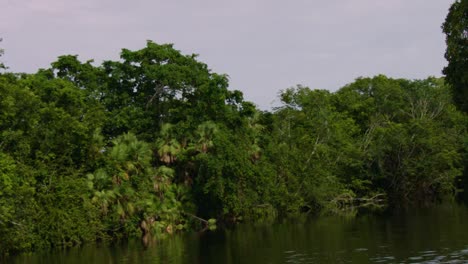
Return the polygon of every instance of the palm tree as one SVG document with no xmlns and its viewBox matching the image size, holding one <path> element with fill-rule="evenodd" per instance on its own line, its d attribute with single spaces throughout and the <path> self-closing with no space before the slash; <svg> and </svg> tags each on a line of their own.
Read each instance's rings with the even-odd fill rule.
<svg viewBox="0 0 468 264">
<path fill-rule="evenodd" d="M 159 156 L 161 161 L 167 164 L 173 163 L 176 159 L 176 155 L 179 154 L 182 148 L 180 144 L 177 140 L 172 137 L 172 132 L 173 124 L 164 124 L 161 129 L 161 137 L 156 142 L 157 147 Z"/>
<path fill-rule="evenodd" d="M 200 152 L 205 153 L 212 147 L 214 146 L 213 141 L 213 140 L 215 136 L 218 132 L 219 131 L 218 127 L 215 123 L 211 121 L 208 121 L 201 124 L 197 127 L 196 134 L 197 138 L 196 143 L 197 148 Z"/>
</svg>

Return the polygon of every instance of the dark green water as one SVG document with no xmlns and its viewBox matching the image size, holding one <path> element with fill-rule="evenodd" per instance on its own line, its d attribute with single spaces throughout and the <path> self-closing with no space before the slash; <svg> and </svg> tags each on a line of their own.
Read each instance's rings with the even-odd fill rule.
<svg viewBox="0 0 468 264">
<path fill-rule="evenodd" d="M 337 217 L 321 217 L 290 220 L 268 225 L 252 225 L 242 224 L 230 229 L 202 234 L 189 234 L 172 237 L 159 242 L 145 249 L 138 241 L 116 246 L 99 246 L 91 245 L 66 251 L 17 257 L 9 262 L 16 263 L 165 263 L 468 263 L 468 208 L 463 205 L 446 205 L 435 208 L 402 212 L 384 216 L 366 215 L 353 218 Z"/>
</svg>

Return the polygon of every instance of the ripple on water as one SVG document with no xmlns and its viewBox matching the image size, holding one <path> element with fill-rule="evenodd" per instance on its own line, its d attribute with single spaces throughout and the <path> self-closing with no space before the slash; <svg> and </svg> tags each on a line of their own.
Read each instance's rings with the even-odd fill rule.
<svg viewBox="0 0 468 264">
<path fill-rule="evenodd" d="M 410 257 L 407 259 L 413 261 L 418 260 L 422 260 L 425 258 L 422 256 L 412 256 L 414 257 Z"/>
<path fill-rule="evenodd" d="M 353 251 L 359 252 L 368 251 L 368 249 L 366 248 L 357 248 Z"/>
<path fill-rule="evenodd" d="M 368 259 L 373 263 L 404 263 L 425 264 L 448 263 L 468 263 L 468 246 L 458 250 L 448 250 L 446 247 L 438 250 L 423 250 L 418 252 L 414 255 L 402 260 L 402 259 L 397 260 L 396 257 L 388 254 L 381 256 L 373 256 Z M 315 263 L 324 256 L 324 255 L 319 252 L 310 252 L 311 254 L 300 252 L 293 250 L 283 251 L 285 258 L 285 263 Z M 353 252 L 367 252 L 370 256 L 368 248 L 355 248 Z M 335 257 L 341 253 L 337 251 L 334 255 Z M 342 259 L 340 263 L 347 262 Z"/>
<path fill-rule="evenodd" d="M 440 251 L 435 251 L 431 250 L 418 252 L 421 255 L 415 256 L 410 257 L 406 260 L 410 263 L 422 263 L 426 264 L 437 263 L 468 263 L 468 248 L 455 251 L 451 252 L 443 252 L 446 250 L 445 248 Z"/>
<path fill-rule="evenodd" d="M 370 260 L 375 263 L 389 263 L 394 261 L 395 259 L 395 257 L 393 256 L 383 256 L 379 257 L 371 258 Z"/>
<path fill-rule="evenodd" d="M 307 254 L 297 252 L 293 250 L 284 251 L 284 252 L 287 256 L 286 257 L 286 263 L 296 263 L 300 264 L 305 263 L 314 263 L 314 258 L 311 257 Z"/>
</svg>

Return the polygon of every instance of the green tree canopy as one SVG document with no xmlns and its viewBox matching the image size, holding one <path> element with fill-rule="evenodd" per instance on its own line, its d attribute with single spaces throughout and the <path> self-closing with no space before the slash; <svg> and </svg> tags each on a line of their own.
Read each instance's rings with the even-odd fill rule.
<svg viewBox="0 0 468 264">
<path fill-rule="evenodd" d="M 450 8 L 445 21 L 442 27 L 443 31 L 446 35 L 446 41 L 447 47 L 445 57 L 449 64 L 444 68 L 443 72 L 446 76 L 447 81 L 451 85 L 455 103 L 461 109 L 465 112 L 468 112 L 468 0 L 456 0 Z"/>
</svg>

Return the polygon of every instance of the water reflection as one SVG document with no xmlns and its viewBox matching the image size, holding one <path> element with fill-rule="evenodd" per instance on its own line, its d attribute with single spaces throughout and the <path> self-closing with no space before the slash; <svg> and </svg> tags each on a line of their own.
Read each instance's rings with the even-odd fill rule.
<svg viewBox="0 0 468 264">
<path fill-rule="evenodd" d="M 138 241 L 118 246 L 89 246 L 64 252 L 56 252 L 52 254 L 37 254 L 14 259 L 14 263 L 401 263 L 468 263 L 468 210 L 465 206 L 445 205 L 436 208 L 396 213 L 392 215 L 365 215 L 354 218 L 336 217 L 323 217 L 286 220 L 276 224 L 254 225 L 243 224 L 231 228 L 203 234 L 190 234 L 175 236 L 159 242 L 145 250 Z"/>
</svg>

